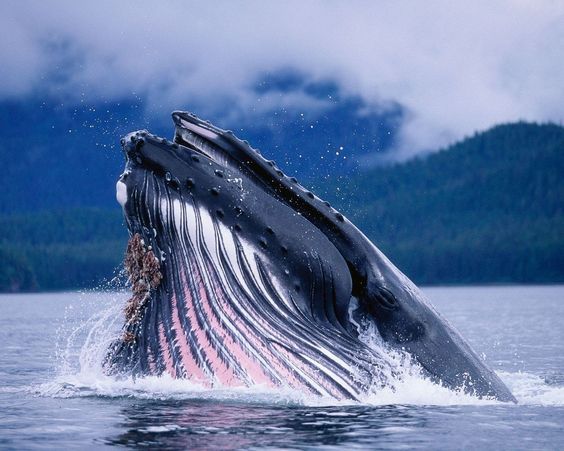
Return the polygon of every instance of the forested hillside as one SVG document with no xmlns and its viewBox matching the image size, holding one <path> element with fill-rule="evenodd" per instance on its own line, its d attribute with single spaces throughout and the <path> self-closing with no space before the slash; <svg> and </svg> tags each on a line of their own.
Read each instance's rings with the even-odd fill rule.
<svg viewBox="0 0 564 451">
<path fill-rule="evenodd" d="M 388 255 L 393 262 L 417 283 L 525 283 L 564 282 L 564 128 L 559 126 L 518 123 L 495 127 L 427 157 L 388 167 L 374 168 L 344 179 L 326 179 L 309 182 L 315 189 L 345 213 Z M 105 278 L 111 278 L 114 270 L 119 265 L 127 237 L 119 209 L 81 209 L 12 214 L 0 217 L 0 289 L 4 291 L 71 288 L 93 286 Z"/>
<path fill-rule="evenodd" d="M 124 227 L 121 210 L 117 208 L 109 210 L 90 208 L 83 208 L 61 211 L 44 212 L 36 214 L 22 214 L 0 217 L 0 263 L 0 291 L 41 290 L 49 290 L 97 286 L 103 280 L 111 279 L 122 258 L 128 233 Z"/>
<path fill-rule="evenodd" d="M 498 126 L 486 132 L 478 134 L 436 154 L 389 168 L 380 168 L 368 171 L 340 187 L 339 196 L 333 191 L 333 202 L 342 205 L 352 219 L 402 270 L 419 283 L 454 283 L 549 282 L 564 281 L 564 128 L 559 126 L 519 123 Z"/>
</svg>

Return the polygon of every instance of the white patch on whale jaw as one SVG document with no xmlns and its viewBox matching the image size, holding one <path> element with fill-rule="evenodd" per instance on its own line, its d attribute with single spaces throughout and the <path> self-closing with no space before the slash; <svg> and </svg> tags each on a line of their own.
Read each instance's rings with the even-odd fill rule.
<svg viewBox="0 0 564 451">
<path fill-rule="evenodd" d="M 120 179 L 116 184 L 116 198 L 119 204 L 124 208 L 127 201 L 127 186 Z"/>
</svg>

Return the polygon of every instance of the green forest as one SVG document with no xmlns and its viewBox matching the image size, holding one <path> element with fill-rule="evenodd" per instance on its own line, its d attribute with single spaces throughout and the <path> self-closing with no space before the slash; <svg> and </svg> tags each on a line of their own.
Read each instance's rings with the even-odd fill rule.
<svg viewBox="0 0 564 451">
<path fill-rule="evenodd" d="M 541 283 L 564 282 L 564 128 L 553 124 L 517 123 L 497 126 L 435 153 L 403 163 L 385 167 L 374 167 L 344 178 L 303 181 L 348 216 L 404 272 L 418 284 Z M 127 236 L 120 209 L 80 208 L 76 209 L 0 215 L 0 291 L 55 290 L 94 287 L 112 278 L 119 268 L 125 247 Z"/>
<path fill-rule="evenodd" d="M 339 196 L 333 195 L 334 201 L 341 204 L 350 217 L 397 266 L 417 283 L 427 284 L 500 283 L 547 283 L 564 281 L 564 128 L 559 126 L 518 123 L 495 127 L 432 155 L 389 168 L 381 168 L 368 171 L 341 187 Z"/>
<path fill-rule="evenodd" d="M 94 287 L 113 277 L 121 261 L 127 239 L 127 232 L 123 224 L 121 209 L 108 210 L 88 208 L 30 214 L 22 214 L 0 217 L 0 229 L 2 233 L 0 244 L 0 291 L 56 290 Z"/>
</svg>

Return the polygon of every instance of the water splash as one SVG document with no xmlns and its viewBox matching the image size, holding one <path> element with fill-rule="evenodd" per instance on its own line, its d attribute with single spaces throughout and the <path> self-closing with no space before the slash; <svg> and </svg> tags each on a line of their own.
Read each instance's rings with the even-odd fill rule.
<svg viewBox="0 0 564 451">
<path fill-rule="evenodd" d="M 518 400 L 520 404 L 525 405 L 562 406 L 564 406 L 564 386 L 550 383 L 546 378 L 527 372 L 505 372 L 501 371 L 497 373 L 508 386 Z"/>
<path fill-rule="evenodd" d="M 461 391 L 454 391 L 434 383 L 423 376 L 421 368 L 411 360 L 407 354 L 387 349 L 372 325 L 362 329 L 361 339 L 384 356 L 393 372 L 388 378 L 391 382 L 384 387 L 374 387 L 358 402 L 348 400 L 340 401 L 330 398 L 321 398 L 289 389 L 274 389 L 261 386 L 234 388 L 215 387 L 211 389 L 187 380 L 174 379 L 167 375 L 136 378 L 116 378 L 105 375 L 101 363 L 111 342 L 119 336 L 123 320 L 123 306 L 128 296 L 126 291 L 119 292 L 86 293 L 81 296 L 80 302 L 69 305 L 65 313 L 65 319 L 58 333 L 58 344 L 56 354 L 56 373 L 52 381 L 33 388 L 34 393 L 41 396 L 64 398 L 87 397 L 127 397 L 139 399 L 172 400 L 208 400 L 273 405 L 324 406 L 355 405 L 421 405 L 438 406 L 499 404 L 496 400 L 479 399 Z M 521 405 L 564 406 L 564 386 L 559 383 L 551 383 L 541 376 L 525 372 L 509 372 L 499 371 L 499 375 L 516 397 Z"/>
</svg>

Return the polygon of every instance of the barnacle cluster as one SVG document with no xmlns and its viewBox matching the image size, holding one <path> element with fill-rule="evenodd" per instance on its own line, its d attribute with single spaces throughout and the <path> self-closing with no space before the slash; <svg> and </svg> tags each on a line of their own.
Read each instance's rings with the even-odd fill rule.
<svg viewBox="0 0 564 451">
<path fill-rule="evenodd" d="M 152 292 L 158 287 L 162 279 L 162 274 L 160 270 L 160 262 L 151 249 L 146 247 L 145 243 L 140 234 L 136 233 L 129 239 L 124 262 L 124 266 L 129 276 L 128 281 L 131 287 L 132 293 L 131 297 L 127 302 L 124 311 L 126 319 L 126 325 L 131 326 L 138 324 L 142 316 L 142 312 L 148 301 Z M 127 331 L 123 337 L 125 341 L 132 341 L 136 338 L 131 331 Z"/>
</svg>

